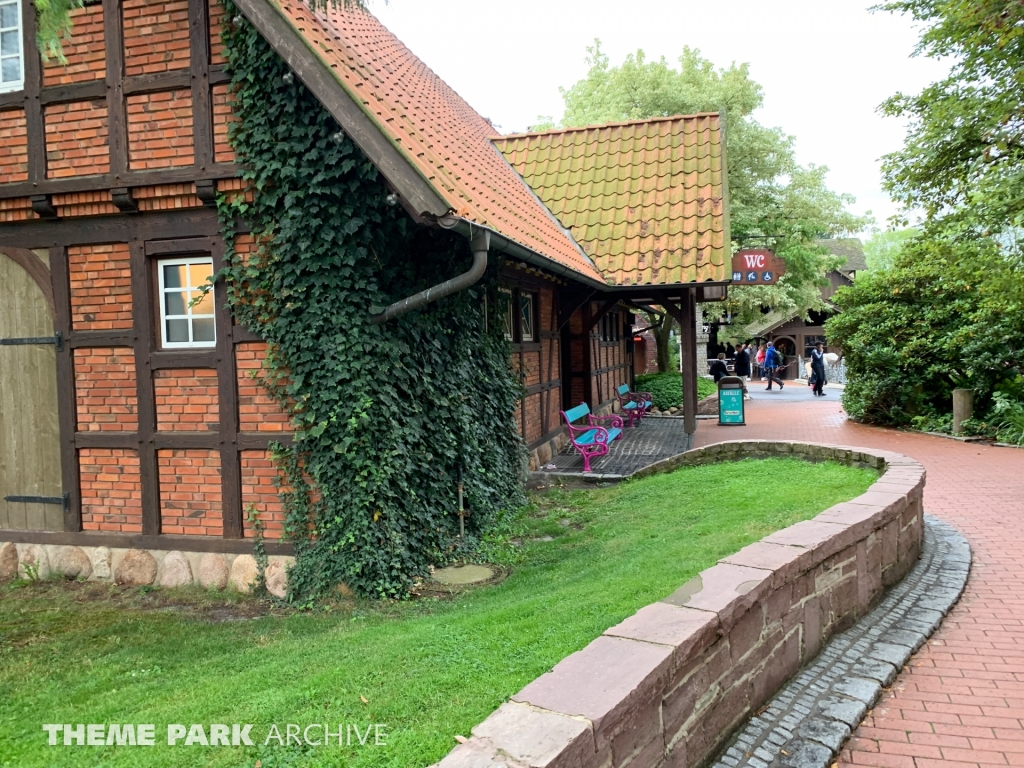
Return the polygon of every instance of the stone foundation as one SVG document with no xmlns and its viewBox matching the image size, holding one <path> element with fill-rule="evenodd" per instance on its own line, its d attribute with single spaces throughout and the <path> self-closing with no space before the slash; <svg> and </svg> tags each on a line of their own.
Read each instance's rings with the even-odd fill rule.
<svg viewBox="0 0 1024 768">
<path fill-rule="evenodd" d="M 257 563 L 252 554 L 229 554 L 42 544 L 0 543 L 0 582 L 18 578 L 39 578 L 60 577 L 141 586 L 150 585 L 168 588 L 195 585 L 216 589 L 231 588 L 241 592 L 250 592 L 257 575 Z M 287 570 L 295 559 L 289 556 L 270 556 L 266 576 L 268 591 L 281 599 L 287 594 Z"/>
<path fill-rule="evenodd" d="M 474 729 L 472 738 L 452 751 L 436 768 L 696 768 L 711 759 L 738 725 L 747 720 L 836 633 L 848 628 L 882 599 L 884 590 L 904 577 L 918 558 L 923 532 L 924 467 L 911 459 L 894 453 L 825 445 L 761 441 L 735 441 L 708 446 L 662 461 L 636 474 L 645 475 L 682 466 L 751 457 L 792 456 L 812 461 L 832 460 L 884 470 L 882 477 L 860 496 L 771 535 L 723 559 L 661 601 L 645 607 L 525 687 Z"/>
</svg>

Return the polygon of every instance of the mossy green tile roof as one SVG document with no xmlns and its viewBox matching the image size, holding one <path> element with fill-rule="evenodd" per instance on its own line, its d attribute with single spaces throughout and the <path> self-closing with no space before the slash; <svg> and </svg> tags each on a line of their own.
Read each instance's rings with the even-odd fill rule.
<svg viewBox="0 0 1024 768">
<path fill-rule="evenodd" d="M 592 259 L 607 281 L 618 285 L 656 285 L 727 280 L 729 249 L 721 122 L 719 114 L 709 113 L 496 137 L 491 139 L 507 160 Z"/>
</svg>

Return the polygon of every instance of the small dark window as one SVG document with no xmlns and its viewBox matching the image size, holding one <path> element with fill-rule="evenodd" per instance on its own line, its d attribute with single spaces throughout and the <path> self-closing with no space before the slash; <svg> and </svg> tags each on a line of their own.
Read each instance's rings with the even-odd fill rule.
<svg viewBox="0 0 1024 768">
<path fill-rule="evenodd" d="M 520 311 L 519 315 L 520 323 L 520 340 L 523 342 L 530 342 L 534 341 L 536 337 L 535 328 L 535 319 L 534 294 L 524 292 L 519 294 L 519 303 Z"/>
</svg>

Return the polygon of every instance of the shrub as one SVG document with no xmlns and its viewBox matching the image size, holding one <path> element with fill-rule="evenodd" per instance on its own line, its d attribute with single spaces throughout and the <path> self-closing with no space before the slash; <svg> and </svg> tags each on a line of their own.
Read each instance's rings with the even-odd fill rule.
<svg viewBox="0 0 1024 768">
<path fill-rule="evenodd" d="M 675 372 L 666 372 L 662 373 L 643 374 L 636 377 L 635 390 L 651 392 L 654 407 L 660 410 L 681 406 L 682 402 L 682 388 L 681 373 Z M 698 400 L 706 397 L 717 391 L 715 383 L 708 379 L 698 377 Z"/>
<path fill-rule="evenodd" d="M 830 342 L 843 348 L 848 377 L 842 403 L 851 417 L 860 421 L 896 425 L 911 424 L 916 417 L 950 413 L 953 388 L 968 388 L 975 392 L 975 410 L 981 414 L 987 411 L 994 395 L 1020 377 L 1024 334 L 1024 276 L 1019 265 L 1002 253 L 997 244 L 985 239 L 952 243 L 923 236 L 907 243 L 891 269 L 859 275 L 853 287 L 841 289 L 833 299 L 842 312 L 829 320 L 825 329 Z"/>
</svg>

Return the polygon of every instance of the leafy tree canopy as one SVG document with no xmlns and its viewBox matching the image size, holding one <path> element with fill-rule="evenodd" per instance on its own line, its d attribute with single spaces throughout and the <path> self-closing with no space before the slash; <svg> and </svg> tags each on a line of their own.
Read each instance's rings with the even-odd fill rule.
<svg viewBox="0 0 1024 768">
<path fill-rule="evenodd" d="M 991 239 L 983 237 L 951 243 L 945 239 L 922 236 L 904 240 L 890 268 L 861 274 L 853 287 L 839 291 L 833 299 L 843 311 L 828 321 L 826 329 L 830 341 L 843 347 L 849 378 L 842 400 L 849 414 L 859 420 L 900 425 L 909 423 L 915 415 L 950 411 L 952 388 L 972 388 L 977 394 L 977 410 L 984 412 L 994 392 L 1016 392 L 1024 366 L 1024 287 L 1020 265 Z"/>
<path fill-rule="evenodd" d="M 909 209 L 923 210 L 926 218 L 920 230 L 903 230 L 874 237 L 866 249 L 873 271 L 833 298 L 844 312 L 827 324 L 829 338 L 843 346 L 850 375 L 843 402 L 849 414 L 868 421 L 901 424 L 918 415 L 949 413 L 952 387 L 972 388 L 977 395 L 976 410 L 983 414 L 994 395 L 1021 396 L 1021 339 L 1024 334 L 1024 251 L 1021 247 L 1024 190 L 1024 4 L 1002 0 L 895 0 L 881 4 L 880 9 L 909 14 L 924 26 L 916 54 L 950 59 L 950 74 L 916 95 L 896 94 L 882 105 L 885 113 L 910 119 L 904 148 L 885 157 L 883 172 L 887 190 Z"/>
<path fill-rule="evenodd" d="M 858 232 L 870 222 L 867 218 L 855 216 L 846 209 L 854 198 L 831 191 L 826 184 L 826 166 L 800 166 L 794 159 L 793 138 L 777 128 L 763 126 L 751 116 L 763 103 L 763 88 L 751 78 L 747 63 L 719 68 L 693 48 L 684 48 L 676 68 L 663 58 L 650 61 L 642 50 L 627 56 L 622 65 L 612 66 L 599 41 L 587 49 L 588 76 L 561 92 L 566 107 L 560 125 L 567 127 L 607 122 L 724 110 L 727 117 L 726 137 L 732 237 L 736 243 L 771 247 L 786 260 L 787 273 L 777 286 L 732 288 L 728 305 L 708 305 L 709 312 L 731 311 L 736 322 L 749 322 L 760 315 L 762 306 L 797 312 L 820 307 L 819 288 L 826 272 L 840 261 L 813 243 L 816 239 Z M 546 122 L 535 129 L 554 126 L 551 118 L 540 118 Z"/>
<path fill-rule="evenodd" d="M 884 113 L 909 119 L 910 125 L 904 148 L 887 156 L 883 166 L 886 186 L 892 195 L 911 209 L 923 209 L 932 220 L 952 215 L 970 226 L 997 230 L 1021 226 L 1024 208 L 1024 4 L 1010 0 L 899 0 L 883 3 L 879 8 L 908 14 L 925 26 L 916 54 L 951 60 L 950 74 L 916 95 L 896 94 L 883 104 Z"/>
<path fill-rule="evenodd" d="M 912 238 L 921 234 L 921 230 L 917 228 L 904 228 L 883 231 L 875 230 L 872 235 L 864 244 L 865 259 L 869 270 L 878 271 L 892 268 L 903 244 Z"/>
</svg>

